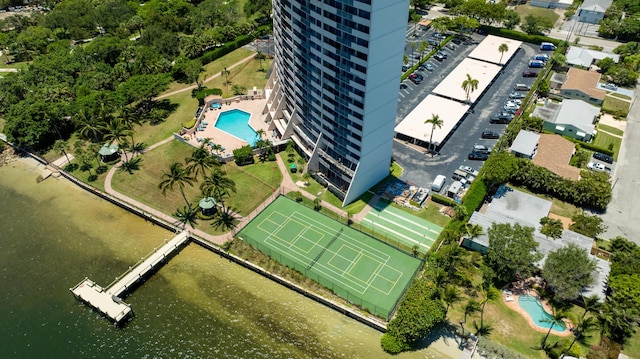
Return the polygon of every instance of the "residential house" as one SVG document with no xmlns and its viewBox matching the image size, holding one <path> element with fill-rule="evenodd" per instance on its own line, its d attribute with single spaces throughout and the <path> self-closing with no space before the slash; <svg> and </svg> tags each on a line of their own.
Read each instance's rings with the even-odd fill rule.
<svg viewBox="0 0 640 359">
<path fill-rule="evenodd" d="M 601 109 L 580 100 L 571 99 L 567 99 L 558 104 L 549 101 L 542 107 L 538 107 L 534 110 L 533 115 L 544 119 L 543 129 L 568 137 L 587 142 L 591 141 L 595 133 L 595 125 Z"/>
<path fill-rule="evenodd" d="M 598 24 L 604 17 L 606 10 L 612 5 L 612 0 L 585 0 L 580 7 L 578 11 L 578 21 L 588 23 L 594 24 Z"/>
<path fill-rule="evenodd" d="M 483 229 L 483 233 L 476 237 L 468 237 L 463 238 L 462 246 L 486 254 L 490 245 L 488 231 L 492 224 L 508 223 L 513 225 L 517 223 L 521 225 L 534 228 L 533 238 L 538 244 L 537 251 L 543 254 L 543 258 L 535 264 L 538 268 L 542 268 L 549 253 L 571 244 L 573 244 L 586 251 L 590 258 L 596 262 L 596 269 L 592 274 L 595 280 L 594 285 L 583 289 L 581 294 L 586 296 L 597 295 L 602 302 L 606 296 L 607 280 L 610 270 L 610 263 L 591 254 L 594 240 L 590 238 L 569 230 L 564 230 L 561 237 L 556 239 L 550 238 L 540 232 L 540 219 L 549 216 L 552 204 L 551 202 L 523 192 L 501 185 L 483 213 L 474 211 L 468 223 L 472 225 L 480 225 Z"/>
<path fill-rule="evenodd" d="M 555 8 L 565 9 L 569 7 L 572 3 L 572 0 L 531 0 L 530 3 L 531 6 L 554 9 Z"/>
<path fill-rule="evenodd" d="M 521 130 L 516 137 L 509 151 L 517 157 L 533 159 L 536 154 L 540 137 L 537 133 L 525 130 Z"/>
<path fill-rule="evenodd" d="M 579 66 L 583 67 L 588 68 L 592 65 L 597 61 L 601 60 L 607 57 L 611 58 L 614 62 L 618 63 L 619 59 L 619 55 L 602 51 L 592 50 L 587 48 L 583 48 L 575 46 L 570 46 L 568 51 L 566 55 L 566 60 L 569 65 L 574 66 Z"/>
<path fill-rule="evenodd" d="M 575 144 L 561 136 L 556 134 L 541 134 L 536 155 L 531 162 L 538 166 L 543 167 L 560 176 L 567 179 L 576 181 L 580 179 L 581 169 L 570 165 L 570 161 L 575 152 Z"/>
<path fill-rule="evenodd" d="M 570 68 L 567 74 L 567 79 L 560 88 L 560 95 L 565 98 L 572 99 L 578 99 L 596 105 L 601 106 L 606 94 L 606 90 L 598 89 L 597 86 L 601 78 L 601 74 L 597 72 L 584 70 L 573 67 L 575 68 Z"/>
</svg>

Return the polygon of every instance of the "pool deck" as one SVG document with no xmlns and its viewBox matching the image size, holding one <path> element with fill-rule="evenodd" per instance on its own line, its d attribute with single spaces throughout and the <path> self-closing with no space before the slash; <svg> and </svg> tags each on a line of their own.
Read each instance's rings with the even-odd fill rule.
<svg viewBox="0 0 640 359">
<path fill-rule="evenodd" d="M 197 147 L 203 142 L 198 142 L 198 138 L 209 138 L 210 142 L 221 145 L 225 150 L 221 155 L 222 157 L 231 156 L 234 149 L 248 145 L 247 142 L 214 127 L 216 121 L 220 113 L 231 110 L 236 109 L 242 110 L 251 114 L 249 125 L 256 131 L 261 129 L 265 130 L 266 137 L 273 142 L 276 142 L 267 129 L 267 125 L 264 121 L 264 116 L 262 112 L 266 103 L 266 99 L 258 99 L 254 100 L 243 100 L 232 102 L 228 104 L 223 100 L 222 108 L 218 110 L 205 109 L 205 114 L 202 121 L 208 123 L 203 131 L 197 131 L 188 142 Z"/>
<path fill-rule="evenodd" d="M 522 292 L 512 292 L 508 290 L 503 290 L 502 295 L 502 299 L 506 306 L 520 314 L 534 330 L 545 334 L 548 332 L 548 328 L 544 328 L 538 327 L 530 316 L 519 304 L 519 299 L 520 295 L 528 295 L 537 297 L 541 303 L 543 307 L 548 313 L 552 313 L 551 307 L 546 300 L 540 298 L 537 292 L 533 289 L 526 289 Z M 572 335 L 572 332 L 568 329 L 573 327 L 572 322 L 566 319 L 564 320 L 566 329 L 562 332 L 552 329 L 550 333 L 559 336 L 564 337 Z"/>
</svg>

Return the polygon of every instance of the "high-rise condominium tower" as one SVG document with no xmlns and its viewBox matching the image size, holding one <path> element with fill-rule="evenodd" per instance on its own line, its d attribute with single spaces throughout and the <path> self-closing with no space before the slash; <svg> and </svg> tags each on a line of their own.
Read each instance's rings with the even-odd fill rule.
<svg viewBox="0 0 640 359">
<path fill-rule="evenodd" d="M 309 158 L 308 170 L 317 175 L 316 179 L 327 184 L 330 190 L 343 199 L 343 204 L 348 204 L 389 174 L 394 128 L 397 108 L 399 80 L 406 34 L 409 0 L 273 0 L 273 38 L 275 50 L 272 72 L 267 88 L 266 120 L 271 122 L 270 129 L 283 139 L 292 139 Z"/>
</svg>

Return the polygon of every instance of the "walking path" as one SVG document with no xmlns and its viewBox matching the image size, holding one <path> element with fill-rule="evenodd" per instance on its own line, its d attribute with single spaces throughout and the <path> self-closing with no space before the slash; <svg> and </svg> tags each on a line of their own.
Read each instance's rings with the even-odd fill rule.
<svg viewBox="0 0 640 359">
<path fill-rule="evenodd" d="M 197 88 L 197 85 L 192 85 L 187 87 L 157 96 L 154 100 L 157 100 L 172 96 L 181 93 L 189 91 L 193 89 Z M 253 54 L 228 67 L 227 66 L 227 70 L 231 70 L 238 66 L 242 65 L 242 64 L 255 58 L 255 54 Z M 223 73 L 219 72 L 204 80 L 203 83 L 208 82 L 220 76 Z"/>
</svg>

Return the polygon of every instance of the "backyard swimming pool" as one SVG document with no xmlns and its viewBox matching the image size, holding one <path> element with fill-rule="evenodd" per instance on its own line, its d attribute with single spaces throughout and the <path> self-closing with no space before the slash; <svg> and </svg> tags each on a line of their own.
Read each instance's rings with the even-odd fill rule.
<svg viewBox="0 0 640 359">
<path fill-rule="evenodd" d="M 249 120 L 252 114 L 236 109 L 221 112 L 215 124 L 215 127 L 229 134 L 247 142 L 253 147 L 257 139 L 255 131 L 249 125 Z"/>
<path fill-rule="evenodd" d="M 540 302 L 538 298 L 528 295 L 522 295 L 518 298 L 518 302 L 521 308 L 525 310 L 532 319 L 535 325 L 541 328 L 548 329 L 551 327 L 552 321 L 552 315 L 545 311 Z M 554 323 L 552 329 L 562 332 L 566 329 L 564 321 L 559 323 Z"/>
</svg>

